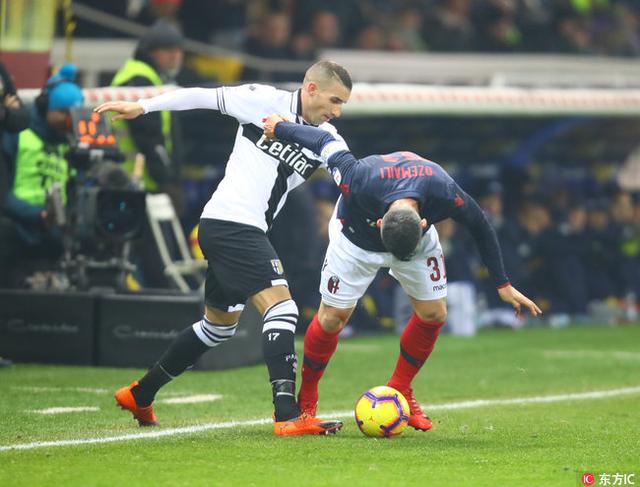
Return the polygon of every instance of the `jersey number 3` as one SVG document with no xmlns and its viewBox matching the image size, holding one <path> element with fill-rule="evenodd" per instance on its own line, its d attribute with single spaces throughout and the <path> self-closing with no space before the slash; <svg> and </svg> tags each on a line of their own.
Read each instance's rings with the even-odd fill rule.
<svg viewBox="0 0 640 487">
<path fill-rule="evenodd" d="M 427 265 L 432 271 L 430 275 L 430 279 L 435 282 L 440 280 L 442 277 L 446 278 L 446 271 L 444 259 L 444 256 L 441 254 L 439 259 L 435 257 L 429 257 L 427 260 Z M 439 264 L 439 260 L 443 261 L 442 262 L 442 272 Z"/>
</svg>

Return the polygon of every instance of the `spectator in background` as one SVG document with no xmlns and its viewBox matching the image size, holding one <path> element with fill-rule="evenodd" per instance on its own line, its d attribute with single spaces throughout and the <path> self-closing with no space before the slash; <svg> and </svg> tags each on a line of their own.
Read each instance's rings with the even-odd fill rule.
<svg viewBox="0 0 640 487">
<path fill-rule="evenodd" d="M 275 13 L 269 13 L 266 17 L 260 24 L 256 33 L 248 38 L 245 45 L 245 50 L 247 54 L 266 59 L 290 59 L 295 55 L 290 47 L 291 35 L 291 20 L 288 14 L 284 12 L 277 12 Z M 251 81 L 269 81 L 273 82 L 290 80 L 294 77 L 291 73 L 275 71 L 270 73 L 265 71 L 247 68 L 243 74 L 243 79 Z"/>
<path fill-rule="evenodd" d="M 8 285 L 8 259 L 10 255 L 7 243 L 14 234 L 13 226 L 10 221 L 3 217 L 2 210 L 7 193 L 9 189 L 10 177 L 13 168 L 10 168 L 2 153 L 2 141 L 4 133 L 16 134 L 28 127 L 29 121 L 28 113 L 17 96 L 10 73 L 5 69 L 4 65 L 0 60 L 0 242 L 4 242 L 0 247 L 0 289 Z M 12 365 L 11 360 L 0 356 L 0 368 Z"/>
<path fill-rule="evenodd" d="M 635 308 L 635 301 L 640 289 L 640 227 L 634 220 L 634 204 L 633 199 L 630 193 L 625 191 L 619 190 L 613 195 L 611 203 L 611 210 L 612 222 L 618 230 L 619 236 L 619 246 L 617 250 L 620 257 L 620 269 L 622 289 L 626 303 L 629 308 Z"/>
<path fill-rule="evenodd" d="M 311 32 L 313 36 L 315 45 L 317 49 L 335 48 L 341 46 L 342 36 L 339 19 L 334 12 L 327 10 L 320 10 L 313 14 L 311 21 Z"/>
<path fill-rule="evenodd" d="M 24 107 L 15 90 L 11 76 L 5 68 L 3 63 L 0 60 L 0 142 L 4 133 L 16 134 L 28 127 L 29 123 L 29 117 L 28 112 Z M 12 169 L 4 158 L 0 149 L 0 210 L 9 189 L 10 177 Z"/>
<path fill-rule="evenodd" d="M 553 295 L 554 315 L 550 318 L 558 320 L 555 324 L 563 324 L 569 321 L 569 316 L 584 317 L 587 311 L 588 298 L 587 271 L 585 264 L 587 257 L 586 229 L 587 219 L 587 209 L 581 201 L 569 203 L 565 217 L 554 231 L 550 232 L 548 244 L 549 250 L 547 270 L 548 280 L 553 288 Z"/>
<path fill-rule="evenodd" d="M 294 24 L 298 26 L 303 30 L 310 32 L 314 38 L 318 49 L 340 47 L 348 47 L 351 43 L 351 37 L 354 33 L 359 32 L 364 21 L 373 21 L 370 15 L 365 16 L 363 11 L 370 2 L 335 0 L 302 0 L 295 3 L 294 13 L 295 19 Z"/>
<path fill-rule="evenodd" d="M 502 184 L 497 181 L 492 180 L 482 183 L 483 187 L 479 190 L 478 202 L 480 206 L 484 211 L 492 226 L 498 231 L 504 226 L 504 220 L 503 209 L 504 207 L 502 198 L 503 192 Z"/>
<path fill-rule="evenodd" d="M 161 111 L 131 120 L 119 120 L 112 123 L 120 147 L 126 158 L 123 167 L 132 175 L 136 154 L 141 153 L 145 159 L 145 168 L 143 176 L 144 189 L 148 191 L 168 194 L 178 215 L 183 217 L 184 203 L 183 191 L 180 183 L 181 139 L 179 116 L 168 111 Z M 174 83 L 183 61 L 182 36 L 175 26 L 160 19 L 138 42 L 133 58 L 128 59 L 112 80 L 112 86 L 157 86 Z M 151 237 L 151 231 L 147 222 L 143 231 L 146 236 L 134 246 L 133 253 L 141 271 L 138 277 L 143 286 L 161 288 L 169 286 L 160 255 L 155 246 L 150 247 L 142 242 L 147 242 Z"/>
<path fill-rule="evenodd" d="M 590 53 L 592 47 L 589 32 L 587 19 L 569 8 L 558 9 L 554 15 L 552 27 L 554 40 L 553 46 L 553 50 L 559 52 L 578 54 Z"/>
<path fill-rule="evenodd" d="M 549 294 L 545 273 L 545 255 L 542 244 L 551 225 L 550 215 L 547 209 L 541 202 L 530 198 L 521 203 L 515 219 L 508 218 L 502 228 L 497 232 L 502 251 L 502 256 L 505 264 L 510 270 L 511 280 L 535 298 L 545 312 L 550 309 Z M 481 313 L 480 322 L 481 326 L 494 325 L 518 328 L 525 324 L 520 320 L 516 319 L 508 313 L 509 310 L 490 298 L 490 291 L 480 282 L 487 300 L 487 310 Z M 480 279 L 486 279 L 481 268 Z"/>
<path fill-rule="evenodd" d="M 552 37 L 550 33 L 554 11 L 553 6 L 555 0 L 519 0 L 517 6 L 517 24 L 522 33 L 523 40 L 522 47 L 524 50 L 532 52 L 543 52 L 551 50 L 552 44 Z"/>
<path fill-rule="evenodd" d="M 501 52 L 522 50 L 522 36 L 516 22 L 516 5 L 514 0 L 488 0 L 478 5 L 478 9 L 476 13 L 476 20 L 478 27 L 476 46 L 478 50 L 486 52 Z"/>
<path fill-rule="evenodd" d="M 4 208 L 7 195 L 11 186 L 12 178 L 15 169 L 6 156 L 2 147 L 3 134 L 17 134 L 29 126 L 29 113 L 23 106 L 21 101 L 17 96 L 9 73 L 5 70 L 4 65 L 0 62 L 1 83 L 0 88 L 0 242 L 8 242 L 15 239 L 15 229 L 13 223 L 4 216 Z M 3 244 L 0 247 L 0 288 L 6 287 L 9 283 L 9 270 L 11 250 L 9 245 Z"/>
<path fill-rule="evenodd" d="M 488 220 L 496 232 L 502 248 L 502 253 L 505 264 L 510 270 L 513 282 L 520 283 L 524 281 L 524 266 L 515 243 L 519 237 L 515 225 L 506 222 L 504 214 L 503 193 L 503 187 L 499 182 L 492 180 L 479 182 L 476 194 L 478 198 L 478 203 L 484 212 Z M 496 325 L 516 328 L 520 326 L 519 320 L 514 316 L 510 307 L 504 305 L 500 299 L 495 297 L 494 287 L 486 268 L 475 264 L 474 269 L 478 292 L 482 295 L 485 308 L 480 314 L 478 320 L 478 326 L 487 326 Z"/>
<path fill-rule="evenodd" d="M 614 32 L 617 34 L 616 42 L 614 46 L 614 50 L 611 54 L 630 56 L 636 56 L 640 55 L 640 6 L 637 1 L 631 0 L 614 5 L 617 23 L 617 27 Z"/>
<path fill-rule="evenodd" d="M 439 51 L 451 51 L 456 52 L 473 50 L 474 34 L 474 28 L 471 18 L 471 0 L 437 0 L 437 7 L 428 11 L 423 28 L 423 36 L 430 50 Z"/>
<path fill-rule="evenodd" d="M 586 239 L 588 246 L 586 257 L 587 277 L 590 301 L 603 301 L 614 299 L 619 296 L 617 271 L 619 270 L 619 259 L 615 252 L 619 247 L 618 238 L 611 222 L 608 210 L 608 202 L 602 198 L 588 202 L 588 220 L 586 234 Z"/>
<path fill-rule="evenodd" d="M 316 48 L 313 37 L 307 31 L 299 31 L 291 38 L 291 46 L 293 59 L 310 61 L 316 58 Z"/>
<path fill-rule="evenodd" d="M 178 27 L 180 26 L 179 15 L 184 0 L 148 0 L 148 7 L 150 15 L 154 22 L 161 19 Z"/>
<path fill-rule="evenodd" d="M 243 0 L 185 0 L 180 11 L 180 17 L 185 37 L 195 40 L 238 51 L 242 50 L 246 41 L 247 27 L 250 22 L 249 9 L 256 2 L 247 2 Z"/>
<path fill-rule="evenodd" d="M 177 117 L 173 117 L 170 111 L 154 113 L 132 120 L 121 120 L 113 123 L 120 148 L 125 154 L 126 160 L 123 166 L 132 174 L 136 153 L 142 153 L 145 157 L 144 187 L 147 191 L 168 193 L 178 214 L 182 214 L 183 196 L 179 185 L 180 167 L 180 133 Z M 161 19 L 146 33 L 140 39 L 132 59 L 128 59 L 112 80 L 112 86 L 159 86 L 173 83 L 182 66 L 183 56 L 182 46 L 183 38 L 179 31 L 172 25 Z"/>
<path fill-rule="evenodd" d="M 363 50 L 384 50 L 386 46 L 385 32 L 381 27 L 372 23 L 366 25 L 357 35 L 355 41 L 355 48 Z"/>
<path fill-rule="evenodd" d="M 622 56 L 637 55 L 640 51 L 640 11 L 636 1 L 636 6 L 620 2 L 610 5 L 597 5 L 592 14 L 589 24 L 589 31 L 591 39 L 592 52 L 601 55 L 613 55 Z"/>
<path fill-rule="evenodd" d="M 426 50 L 426 44 L 422 38 L 421 29 L 423 21 L 423 16 L 420 10 L 416 8 L 405 8 L 398 13 L 391 24 L 388 37 L 388 49 L 398 51 L 422 51 Z"/>
</svg>

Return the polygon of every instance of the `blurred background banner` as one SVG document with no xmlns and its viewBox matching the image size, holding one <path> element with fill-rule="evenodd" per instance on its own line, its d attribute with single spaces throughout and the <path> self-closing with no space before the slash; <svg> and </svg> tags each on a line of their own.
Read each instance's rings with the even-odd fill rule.
<svg viewBox="0 0 640 487">
<path fill-rule="evenodd" d="M 0 0 L 0 57 L 14 77 L 17 86 L 22 88 L 39 87 L 44 83 L 49 72 L 51 44 L 54 36 L 56 13 L 59 2 L 50 0 Z"/>
</svg>

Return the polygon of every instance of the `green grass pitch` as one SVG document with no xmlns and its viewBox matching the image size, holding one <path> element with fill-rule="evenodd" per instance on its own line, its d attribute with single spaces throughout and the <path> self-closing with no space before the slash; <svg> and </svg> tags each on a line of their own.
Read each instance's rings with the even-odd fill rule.
<svg viewBox="0 0 640 487">
<path fill-rule="evenodd" d="M 635 474 L 635 484 L 640 484 L 640 325 L 619 327 L 573 327 L 557 330 L 534 328 L 513 332 L 489 330 L 472 339 L 443 336 L 413 387 L 435 423 L 432 432 L 408 431 L 394 439 L 368 439 L 359 432 L 351 413 L 358 395 L 372 386 L 384 384 L 395 363 L 399 338 L 391 335 L 343 340 L 321 384 L 320 415 L 344 414 L 345 427 L 336 436 L 279 438 L 272 435 L 270 394 L 264 365 L 233 370 L 186 373 L 160 391 L 156 408 L 162 428 L 140 429 L 128 414 L 116 408 L 111 392 L 141 375 L 143 370 L 26 365 L 0 369 L 0 486 L 301 486 L 554 486 L 577 486 L 584 471 L 599 473 Z M 172 405 L 162 400 L 202 394 L 221 394 L 216 401 Z M 57 407 L 86 407 L 87 411 L 44 415 L 33 411 Z M 59 446 L 56 441 L 94 439 L 98 442 Z M 146 436 L 157 431 L 167 435 L 153 438 Z M 200 429 L 194 432 L 179 431 L 192 426 Z M 599 391 L 613 391 L 608 397 Z M 54 442 L 48 447 L 38 442 Z"/>
</svg>

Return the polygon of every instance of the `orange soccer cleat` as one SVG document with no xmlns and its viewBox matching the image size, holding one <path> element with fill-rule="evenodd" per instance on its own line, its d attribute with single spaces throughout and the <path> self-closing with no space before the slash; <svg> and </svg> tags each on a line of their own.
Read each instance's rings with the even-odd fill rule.
<svg viewBox="0 0 640 487">
<path fill-rule="evenodd" d="M 317 435 L 335 434 L 343 425 L 342 421 L 334 420 L 324 420 L 313 417 L 303 412 L 300 416 L 286 421 L 274 422 L 274 434 L 282 436 L 302 435 L 319 434 Z"/>
<path fill-rule="evenodd" d="M 122 409 L 130 411 L 138 422 L 140 426 L 158 426 L 159 424 L 152 405 L 145 407 L 139 407 L 136 402 L 131 390 L 138 385 L 138 381 L 134 381 L 133 383 L 116 391 L 114 395 L 117 403 Z"/>
<path fill-rule="evenodd" d="M 425 415 L 419 403 L 416 399 L 411 388 L 403 390 L 399 389 L 408 402 L 410 409 L 410 415 L 408 425 L 417 430 L 424 431 L 430 430 L 433 425 L 431 419 Z"/>
</svg>

